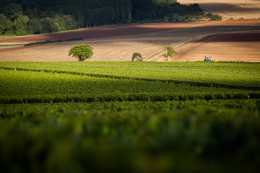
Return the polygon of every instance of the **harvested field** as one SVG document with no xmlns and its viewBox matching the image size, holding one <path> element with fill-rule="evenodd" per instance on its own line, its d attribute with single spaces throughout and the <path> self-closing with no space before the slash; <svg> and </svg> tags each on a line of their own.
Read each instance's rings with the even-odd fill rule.
<svg viewBox="0 0 260 173">
<path fill-rule="evenodd" d="M 179 54 L 176 58 L 176 61 L 194 61 L 203 60 L 203 56 L 211 56 L 211 59 L 217 61 L 233 61 L 260 62 L 260 31 L 256 31 L 254 32 L 249 32 L 231 33 L 211 35 L 201 39 L 193 43 L 189 43 L 179 49 Z"/>
<path fill-rule="evenodd" d="M 210 55 L 215 61 L 260 61 L 259 54 L 260 56 L 259 40 L 251 40 L 258 37 L 253 37 L 249 40 L 243 41 L 242 37 L 238 43 L 229 41 L 221 42 L 194 42 L 212 34 L 236 32 L 245 32 L 259 34 L 260 26 L 260 20 L 231 20 L 233 21 L 216 22 L 192 23 L 170 24 L 167 31 L 161 29 L 161 32 L 149 33 L 150 29 L 147 30 L 148 34 L 134 35 L 130 36 L 110 37 L 105 38 L 87 39 L 79 41 L 56 43 L 39 46 L 35 46 L 15 48 L 5 49 L 0 49 L 0 61 L 77 61 L 76 58 L 68 56 L 69 49 L 78 44 L 87 43 L 91 45 L 94 49 L 94 55 L 90 61 L 131 61 L 132 53 L 137 52 L 142 54 L 145 61 L 167 61 L 163 56 L 162 48 L 164 44 L 170 44 L 176 47 L 178 54 L 178 56 L 173 57 L 172 61 L 202 61 L 205 55 Z M 218 44 L 218 56 L 214 52 L 217 45 L 211 45 L 215 43 Z M 150 24 L 156 28 L 160 28 L 162 24 Z M 237 50 L 235 55 L 232 51 L 228 54 L 228 50 Z M 101 35 L 105 34 L 100 31 Z M 223 50 L 221 54 L 219 50 Z M 140 25 L 143 27 L 146 25 Z M 144 31 L 142 27 L 142 33 Z M 250 58 L 248 58 L 250 53 Z"/>
<path fill-rule="evenodd" d="M 188 5 L 191 4 L 198 3 L 203 11 L 208 12 L 222 16 L 224 19 L 229 20 L 230 18 L 237 19 L 243 18 L 246 19 L 259 19 L 260 17 L 260 1 L 258 0 L 177 0 L 179 3 Z"/>
</svg>

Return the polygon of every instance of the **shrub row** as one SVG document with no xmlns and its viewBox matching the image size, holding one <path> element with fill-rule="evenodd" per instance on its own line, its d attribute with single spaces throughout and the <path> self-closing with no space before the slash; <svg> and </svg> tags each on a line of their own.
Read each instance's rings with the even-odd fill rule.
<svg viewBox="0 0 260 173">
<path fill-rule="evenodd" d="M 51 43 L 62 42 L 71 41 L 84 40 L 81 38 L 74 38 L 70 39 L 62 40 L 61 39 L 54 41 L 46 40 L 48 41 L 42 42 L 37 42 L 25 44 L 24 47 L 28 46 L 39 45 L 47 44 Z"/>
<path fill-rule="evenodd" d="M 218 99 L 245 99 L 260 98 L 260 92 L 245 93 L 243 92 L 239 93 L 235 93 L 215 94 L 210 94 L 206 93 L 206 94 L 201 93 L 195 94 L 178 94 L 180 95 L 165 93 L 161 93 L 157 94 L 153 93 L 149 94 L 137 94 L 139 93 L 133 94 L 110 94 L 106 95 L 102 94 L 98 95 L 99 94 L 92 95 L 72 94 L 48 95 L 38 95 L 10 97 L 8 96 L 0 97 L 0 103 L 5 104 L 29 103 L 44 103 L 67 102 L 103 102 L 126 101 L 161 101 L 182 100 L 182 101 L 186 100 L 203 99 L 207 100 Z"/>
</svg>

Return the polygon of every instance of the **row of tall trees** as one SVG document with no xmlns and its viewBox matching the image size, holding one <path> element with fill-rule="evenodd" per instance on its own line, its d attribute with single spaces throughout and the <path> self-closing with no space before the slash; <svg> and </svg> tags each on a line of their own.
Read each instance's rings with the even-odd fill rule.
<svg viewBox="0 0 260 173">
<path fill-rule="evenodd" d="M 136 22 L 144 20 L 154 20 L 162 18 L 166 16 L 173 16 L 173 14 L 183 15 L 190 14 L 197 14 L 201 12 L 201 10 L 198 5 L 185 6 L 178 3 L 174 0 L 72 0 L 1 0 L 0 2 L 0 34 L 11 35 L 13 34 L 18 35 L 33 34 L 46 33 L 81 28 L 108 25 L 120 23 Z"/>
</svg>

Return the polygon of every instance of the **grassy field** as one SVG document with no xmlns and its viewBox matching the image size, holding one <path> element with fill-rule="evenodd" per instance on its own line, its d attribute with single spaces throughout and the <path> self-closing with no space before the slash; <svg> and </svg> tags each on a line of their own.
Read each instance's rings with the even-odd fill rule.
<svg viewBox="0 0 260 173">
<path fill-rule="evenodd" d="M 5 172 L 113 172 L 241 172 L 260 172 L 260 146 L 260 90 L 259 63 L 216 62 L 83 62 L 0 62 L 0 168 Z"/>
<path fill-rule="evenodd" d="M 252 88 L 260 86 L 260 63 L 246 63 L 224 62 L 174 62 L 170 63 L 164 62 L 114 62 L 0 62 L 0 68 L 20 69 L 42 71 L 50 72 L 73 73 L 81 75 L 100 77 L 120 78 L 159 81 L 165 81 L 179 83 L 185 83 L 190 84 L 195 83 L 209 85 L 222 85 L 228 87 Z"/>
</svg>

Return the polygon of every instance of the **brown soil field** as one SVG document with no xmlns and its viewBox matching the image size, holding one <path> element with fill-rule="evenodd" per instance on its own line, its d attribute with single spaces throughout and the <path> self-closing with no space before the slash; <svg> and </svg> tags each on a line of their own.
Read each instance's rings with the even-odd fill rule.
<svg viewBox="0 0 260 173">
<path fill-rule="evenodd" d="M 178 55 L 175 59 L 175 61 L 196 61 L 201 60 L 202 62 L 204 56 L 211 56 L 212 61 L 232 61 L 255 62 L 260 62 L 260 31 L 253 31 L 249 32 L 227 33 L 211 35 L 203 38 L 199 40 L 192 43 L 189 43 L 182 47 L 178 51 Z"/>
<path fill-rule="evenodd" d="M 105 38 L 95 38 L 78 41 L 67 42 L 48 44 L 40 46 L 35 46 L 4 49 L 0 49 L 0 61 L 77 61 L 76 58 L 68 56 L 69 49 L 78 44 L 87 43 L 91 45 L 94 49 L 94 56 L 89 61 L 131 61 L 132 54 L 135 52 L 141 53 L 145 61 L 167 61 L 163 56 L 162 48 L 164 44 L 169 44 L 175 47 L 179 55 L 172 58 L 172 61 L 203 61 L 205 55 L 211 56 L 214 61 L 260 61 L 260 46 L 259 42 L 260 20 L 230 20 L 232 21 L 216 22 L 182 23 L 172 24 L 156 24 L 140 25 L 141 34 L 128 36 L 129 32 L 122 36 L 106 35 Z M 105 33 L 101 32 L 104 28 L 103 32 L 109 31 L 109 27 L 104 27 L 102 28 L 94 28 L 91 30 L 99 29 L 100 30 L 100 35 L 104 37 Z M 114 28 L 117 32 L 116 26 L 110 28 L 110 34 Z M 148 28 L 146 33 L 144 28 Z M 137 33 L 137 31 L 132 31 L 132 33 Z M 27 37 L 22 37 L 18 39 L 23 39 Z M 92 29 L 86 29 L 85 32 L 90 30 Z M 118 26 L 120 28 L 127 26 Z M 137 24 L 134 28 L 138 28 Z M 71 32 L 67 32 L 68 36 Z M 230 37 L 227 33 L 231 33 Z M 226 40 L 222 38 L 230 38 Z M 231 35 L 235 33 L 236 35 Z"/>
<path fill-rule="evenodd" d="M 222 16 L 225 20 L 229 20 L 230 18 L 237 19 L 243 18 L 246 19 L 259 19 L 260 17 L 260 1 L 258 0 L 177 0 L 180 4 L 184 4 L 188 5 L 191 4 L 198 3 L 203 11 L 208 12 Z"/>
<path fill-rule="evenodd" d="M 48 40 L 52 41 L 62 39 L 62 40 L 75 38 L 90 39 L 104 38 L 108 37 L 125 36 L 141 34 L 150 33 L 169 30 L 184 28 L 199 25 L 204 23 L 206 22 L 192 22 L 188 23 L 172 23 L 150 24 L 128 25 L 109 26 L 105 27 L 100 27 L 84 29 L 79 30 L 75 31 L 63 32 L 58 33 L 48 34 L 29 36 L 25 36 L 16 38 L 6 39 L 0 39 L 0 42 L 13 42 L 17 43 L 19 42 L 26 43 L 44 41 Z"/>
</svg>

